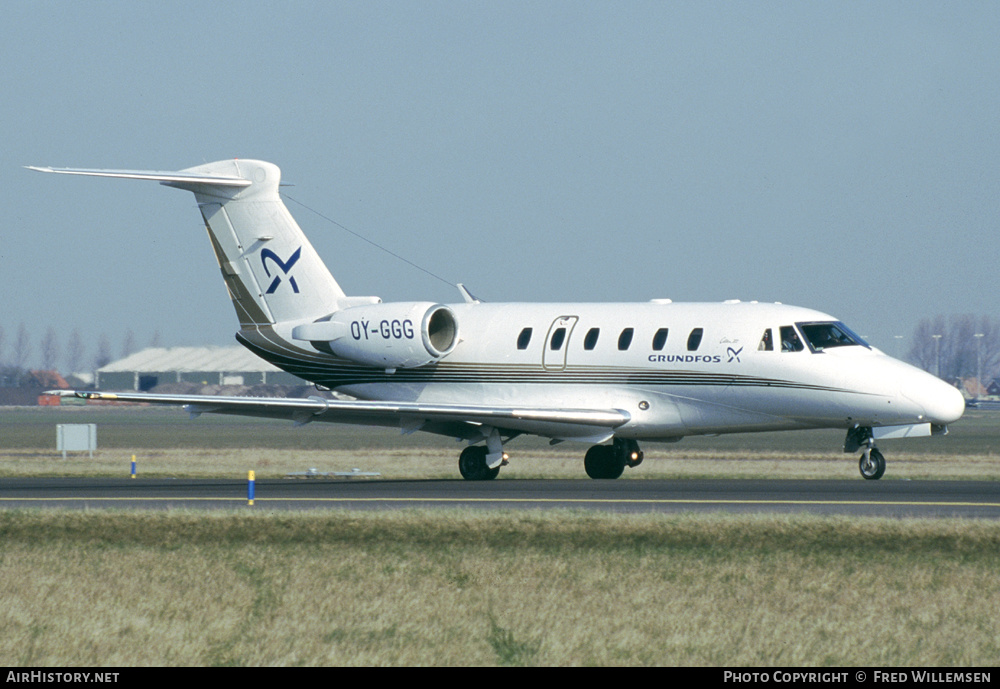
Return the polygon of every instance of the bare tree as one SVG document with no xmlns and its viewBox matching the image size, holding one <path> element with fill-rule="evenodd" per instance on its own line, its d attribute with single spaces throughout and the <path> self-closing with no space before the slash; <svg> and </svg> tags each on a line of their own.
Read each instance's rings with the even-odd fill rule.
<svg viewBox="0 0 1000 689">
<path fill-rule="evenodd" d="M 19 327 L 17 337 L 15 341 L 12 354 L 13 359 L 11 363 L 13 367 L 19 370 L 23 369 L 31 355 L 32 350 L 28 333 L 25 326 L 22 322 Z"/>
<path fill-rule="evenodd" d="M 940 343 L 935 341 L 935 335 L 942 335 L 945 328 L 944 319 L 941 315 L 933 319 L 927 318 L 921 319 L 914 331 L 910 350 L 907 357 L 909 362 L 928 372 L 936 372 L 936 353 Z"/>
<path fill-rule="evenodd" d="M 99 339 L 97 352 L 94 359 L 94 368 L 97 369 L 101 368 L 111 362 L 112 358 L 111 356 L 110 343 L 106 334 L 102 334 Z"/>
<path fill-rule="evenodd" d="M 978 320 L 978 326 L 972 336 L 976 341 L 974 350 L 977 373 L 981 378 L 980 382 L 984 384 L 996 377 L 1000 377 L 1000 321 L 984 316 Z"/>
<path fill-rule="evenodd" d="M 40 342 L 41 356 L 41 364 L 43 370 L 51 370 L 56 368 L 57 361 L 59 357 L 59 349 L 58 338 L 54 329 L 50 326 L 46 331 Z"/>
<path fill-rule="evenodd" d="M 81 335 L 78 329 L 75 327 L 71 334 L 67 345 L 66 362 L 69 373 L 78 373 L 84 358 L 84 346 Z"/>
<path fill-rule="evenodd" d="M 125 334 L 123 340 L 121 358 L 126 358 L 134 352 L 136 348 L 136 344 L 134 332 L 130 329 L 128 329 Z"/>
<path fill-rule="evenodd" d="M 997 375 L 1000 362 L 1000 323 L 987 316 L 975 316 L 967 314 L 947 317 L 941 315 L 921 320 L 915 329 L 908 358 L 911 363 L 946 380 L 975 377 L 980 370 L 985 381 Z"/>
</svg>

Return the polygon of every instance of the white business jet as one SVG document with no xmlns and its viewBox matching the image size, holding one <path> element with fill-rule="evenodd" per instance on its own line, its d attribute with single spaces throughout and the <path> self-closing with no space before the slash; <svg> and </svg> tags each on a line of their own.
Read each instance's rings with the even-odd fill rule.
<svg viewBox="0 0 1000 689">
<path fill-rule="evenodd" d="M 351 396 L 354 400 L 258 398 L 91 392 L 71 393 L 88 398 L 182 405 L 194 415 L 214 413 L 401 427 L 403 432 L 426 431 L 468 441 L 459 458 L 460 475 L 469 480 L 494 479 L 508 460 L 503 445 L 519 435 L 532 434 L 560 441 L 590 442 L 583 464 L 589 477 L 611 479 L 643 461 L 639 441 L 674 442 L 691 435 L 825 428 L 846 429 L 845 453 L 861 452 L 859 466 L 864 479 L 881 478 L 886 461 L 874 444 L 880 439 L 941 434 L 964 413 L 964 400 L 959 391 L 930 374 L 883 354 L 830 315 L 803 308 L 754 302 L 674 303 L 666 299 L 643 303 L 481 303 L 459 284 L 465 302 L 447 305 L 428 302 L 383 303 L 378 297 L 346 296 L 288 211 L 279 194 L 280 169 L 273 164 L 251 160 L 228 160 L 171 172 L 32 167 L 43 172 L 156 181 L 194 193 L 240 323 L 237 340 L 270 363 L 317 385 Z"/>
</svg>

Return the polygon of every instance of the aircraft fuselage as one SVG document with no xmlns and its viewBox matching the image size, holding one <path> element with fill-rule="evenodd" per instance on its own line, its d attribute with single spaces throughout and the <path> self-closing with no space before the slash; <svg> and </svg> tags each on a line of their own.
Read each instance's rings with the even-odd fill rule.
<svg viewBox="0 0 1000 689">
<path fill-rule="evenodd" d="M 403 400 L 413 402 L 617 409 L 627 412 L 631 419 L 614 431 L 618 438 L 675 440 L 686 435 L 821 428 L 918 424 L 947 424 L 960 416 L 965 402 L 955 388 L 862 342 L 819 349 L 802 332 L 802 324 L 834 324 L 837 319 L 817 311 L 787 305 L 750 302 L 698 303 L 653 303 L 465 303 L 448 305 L 457 319 L 459 343 L 449 355 L 438 362 L 418 367 L 389 369 L 361 365 L 294 343 L 290 326 L 240 331 L 239 339 L 273 363 L 318 384 L 366 400 Z M 358 323 L 344 337 L 403 341 L 417 336 L 411 323 Z M 781 340 L 782 329 L 792 329 L 801 346 L 795 351 Z M 536 425 L 530 432 L 546 433 Z"/>
</svg>

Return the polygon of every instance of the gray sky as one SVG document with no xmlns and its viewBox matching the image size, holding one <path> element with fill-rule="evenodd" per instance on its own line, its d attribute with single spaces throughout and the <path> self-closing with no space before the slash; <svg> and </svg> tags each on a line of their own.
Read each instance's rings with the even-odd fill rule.
<svg viewBox="0 0 1000 689">
<path fill-rule="evenodd" d="M 36 348 L 47 327 L 57 327 L 63 348 L 74 327 L 83 334 L 89 359 L 104 332 L 116 353 L 127 328 L 143 346 L 159 331 L 162 345 L 232 343 L 237 324 L 191 194 L 146 182 L 59 177 L 26 171 L 23 164 L 173 170 L 234 156 L 278 163 L 292 198 L 489 301 L 763 300 L 811 307 L 833 314 L 894 355 L 924 315 L 963 313 L 998 315 L 998 231 L 1000 184 L 1000 4 L 984 2 L 719 3 L 623 2 L 130 2 L 7 2 L 1 27 L 0 118 L 4 227 L 0 237 L 4 298 L 5 359 L 17 329 L 24 322 Z M 291 201 L 287 204 L 347 293 L 394 300 L 458 301 L 458 291 L 368 245 Z"/>
</svg>

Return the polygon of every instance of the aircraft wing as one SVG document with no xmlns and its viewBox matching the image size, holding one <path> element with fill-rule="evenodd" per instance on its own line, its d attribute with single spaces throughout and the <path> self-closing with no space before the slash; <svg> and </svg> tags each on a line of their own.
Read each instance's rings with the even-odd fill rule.
<svg viewBox="0 0 1000 689">
<path fill-rule="evenodd" d="M 333 400 L 320 397 L 298 398 L 279 398 L 75 391 L 58 390 L 45 393 L 95 400 L 158 404 L 182 406 L 195 417 L 203 413 L 212 413 L 292 420 L 299 425 L 314 421 L 398 427 L 404 432 L 424 431 L 471 440 L 481 439 L 492 427 L 502 431 L 534 434 L 555 439 L 600 442 L 613 436 L 613 429 L 628 422 L 631 417 L 626 411 L 615 409 L 586 409 L 498 406 L 352 400 Z"/>
</svg>

